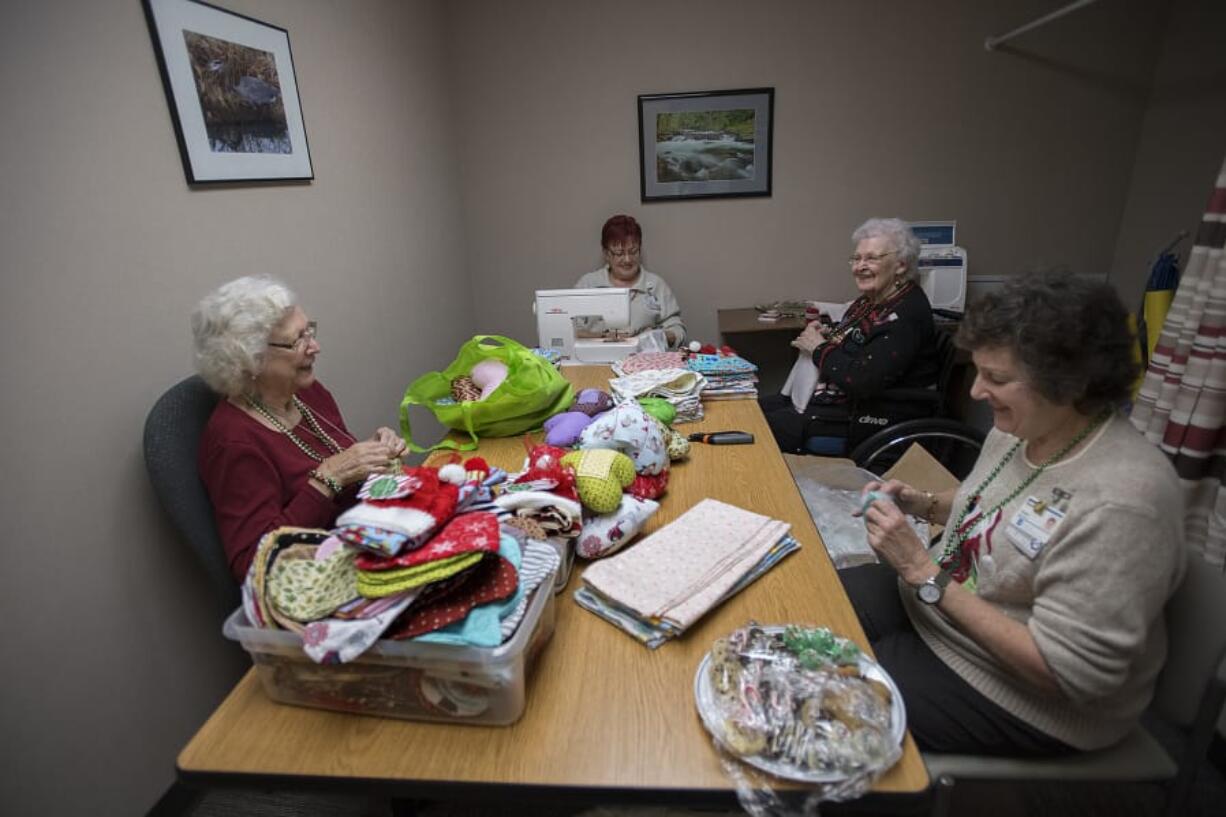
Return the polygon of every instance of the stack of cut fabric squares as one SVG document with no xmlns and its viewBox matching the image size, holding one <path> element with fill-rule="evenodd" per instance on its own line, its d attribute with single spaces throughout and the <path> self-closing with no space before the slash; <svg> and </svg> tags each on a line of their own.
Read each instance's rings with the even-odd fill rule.
<svg viewBox="0 0 1226 817">
<path fill-rule="evenodd" d="M 689 357 L 685 364 L 687 369 L 698 372 L 706 377 L 707 384 L 702 393 L 702 400 L 737 399 L 756 399 L 758 394 L 756 386 L 758 381 L 756 365 L 735 354 L 694 354 Z"/>
<path fill-rule="evenodd" d="M 588 567 L 582 576 L 584 584 L 574 595 L 578 604 L 614 624 L 651 648 L 683 633 L 703 615 L 748 585 L 801 545 L 789 533 L 789 524 L 712 499 L 704 499 L 672 522 L 649 535 L 632 548 Z"/>
</svg>

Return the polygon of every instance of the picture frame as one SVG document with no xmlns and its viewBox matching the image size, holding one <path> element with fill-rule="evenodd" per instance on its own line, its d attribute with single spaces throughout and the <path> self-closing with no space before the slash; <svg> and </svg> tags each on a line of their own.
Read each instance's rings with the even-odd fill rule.
<svg viewBox="0 0 1226 817">
<path fill-rule="evenodd" d="M 314 175 L 287 30 L 198 0 L 142 0 L 188 184 L 312 180 Z"/>
<path fill-rule="evenodd" d="M 638 95 L 638 109 L 641 201 L 645 202 L 701 198 L 770 196 L 772 183 L 772 150 L 774 87 L 744 89 Z"/>
</svg>

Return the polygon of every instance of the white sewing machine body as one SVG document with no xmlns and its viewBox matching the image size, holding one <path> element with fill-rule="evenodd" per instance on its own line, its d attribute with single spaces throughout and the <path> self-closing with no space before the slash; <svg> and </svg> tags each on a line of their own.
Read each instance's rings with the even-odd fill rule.
<svg viewBox="0 0 1226 817">
<path fill-rule="evenodd" d="M 556 349 L 561 353 L 563 365 L 606 364 L 619 361 L 639 350 L 639 339 L 635 337 L 619 337 L 615 330 L 628 328 L 630 324 L 630 288 L 606 287 L 602 288 L 542 290 L 535 291 L 534 311 L 537 321 L 539 347 L 546 349 Z M 601 338 L 576 338 L 575 320 L 583 318 L 599 318 L 613 336 Z"/>
<path fill-rule="evenodd" d="M 956 221 L 911 222 L 911 228 L 922 244 L 918 264 L 920 283 L 934 309 L 943 309 L 961 312 L 965 310 L 967 287 L 967 253 L 963 248 L 956 246 Z"/>
</svg>

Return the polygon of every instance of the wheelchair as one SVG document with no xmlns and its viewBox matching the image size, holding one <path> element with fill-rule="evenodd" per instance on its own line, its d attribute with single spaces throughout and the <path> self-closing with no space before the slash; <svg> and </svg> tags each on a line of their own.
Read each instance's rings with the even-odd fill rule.
<svg viewBox="0 0 1226 817">
<path fill-rule="evenodd" d="M 914 443 L 919 443 L 959 480 L 964 479 L 976 462 L 986 433 L 952 417 L 951 411 L 959 395 L 951 393 L 958 362 L 952 331 L 938 331 L 936 341 L 940 365 L 935 388 L 901 388 L 889 389 L 869 399 L 853 403 L 850 408 L 850 424 L 848 437 L 816 437 L 806 440 L 806 448 L 810 453 L 828 456 L 847 456 L 859 467 L 876 474 L 883 474 Z"/>
</svg>

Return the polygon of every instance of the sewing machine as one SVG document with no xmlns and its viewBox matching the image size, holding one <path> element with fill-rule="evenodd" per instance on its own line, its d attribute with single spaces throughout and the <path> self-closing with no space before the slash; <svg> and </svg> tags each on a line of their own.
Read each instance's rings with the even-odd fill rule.
<svg viewBox="0 0 1226 817">
<path fill-rule="evenodd" d="M 965 308 L 967 288 L 967 254 L 964 249 L 956 246 L 956 221 L 911 222 L 911 229 L 922 244 L 918 264 L 920 283 L 934 309 L 953 310 L 961 313 Z"/>
<path fill-rule="evenodd" d="M 639 350 L 639 338 L 623 336 L 618 330 L 628 328 L 630 323 L 630 300 L 631 292 L 628 288 L 609 287 L 605 288 L 536 290 L 534 308 L 537 320 L 540 347 L 561 351 L 563 364 L 606 364 L 621 360 Z M 576 321 L 581 331 L 593 319 L 601 320 L 605 335 L 595 338 L 576 337 Z"/>
</svg>

